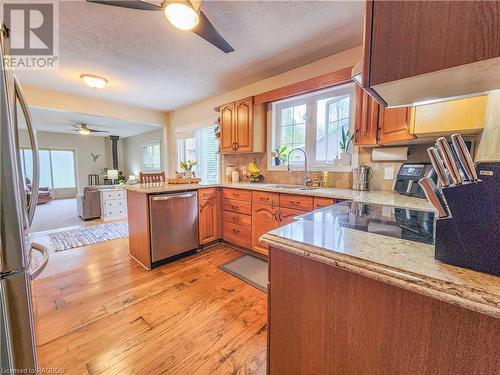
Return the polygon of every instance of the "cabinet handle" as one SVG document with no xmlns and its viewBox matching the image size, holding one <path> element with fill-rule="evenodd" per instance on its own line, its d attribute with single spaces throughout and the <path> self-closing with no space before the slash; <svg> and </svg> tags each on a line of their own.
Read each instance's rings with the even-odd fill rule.
<svg viewBox="0 0 500 375">
<path fill-rule="evenodd" d="M 239 207 L 234 205 L 231 205 L 231 207 L 235 210 L 239 210 Z"/>
<path fill-rule="evenodd" d="M 260 199 L 264 201 L 269 201 L 269 197 L 261 197 Z"/>
<path fill-rule="evenodd" d="M 234 216 L 232 217 L 233 221 L 239 221 L 239 217 L 236 217 Z"/>
<path fill-rule="evenodd" d="M 239 230 L 235 228 L 232 229 L 233 233 L 238 234 L 239 232 Z"/>
<path fill-rule="evenodd" d="M 233 197 L 238 197 L 241 196 L 237 193 L 232 193 Z"/>
<path fill-rule="evenodd" d="M 295 206 L 300 205 L 300 202 L 298 201 L 289 201 L 291 205 Z"/>
</svg>

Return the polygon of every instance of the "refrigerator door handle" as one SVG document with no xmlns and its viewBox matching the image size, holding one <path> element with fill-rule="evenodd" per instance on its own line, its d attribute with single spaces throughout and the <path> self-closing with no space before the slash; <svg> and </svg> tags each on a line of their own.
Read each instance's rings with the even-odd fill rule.
<svg viewBox="0 0 500 375">
<path fill-rule="evenodd" d="M 46 247 L 41 245 L 37 243 L 32 242 L 32 249 L 39 251 L 43 256 L 42 262 L 34 269 L 30 269 L 29 273 L 31 280 L 34 280 L 45 268 L 48 263 L 49 257 L 49 251 Z"/>
<path fill-rule="evenodd" d="M 33 171 L 33 179 L 31 182 L 31 194 L 28 207 L 28 214 L 29 226 L 32 223 L 34 216 L 37 204 L 39 192 L 40 168 L 39 157 L 39 150 L 36 136 L 36 132 L 34 128 L 30 112 L 21 87 L 16 77 L 14 77 L 14 84 L 16 100 L 18 100 L 27 123 L 28 132 L 32 149 Z M 16 104 L 14 107 L 14 121 L 17 130 L 19 128 L 17 113 L 18 109 Z"/>
</svg>

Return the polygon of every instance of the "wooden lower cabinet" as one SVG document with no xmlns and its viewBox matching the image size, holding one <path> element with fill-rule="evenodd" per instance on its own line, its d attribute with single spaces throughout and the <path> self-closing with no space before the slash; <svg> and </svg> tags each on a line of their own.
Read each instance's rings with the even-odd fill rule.
<svg viewBox="0 0 500 375">
<path fill-rule="evenodd" d="M 199 214 L 198 218 L 199 228 L 199 244 L 201 245 L 213 242 L 219 240 L 221 237 L 221 221 L 220 198 L 220 191 L 213 189 L 209 192 L 204 189 L 199 189 L 198 194 L 199 197 L 210 196 L 211 198 L 199 200 Z"/>
<path fill-rule="evenodd" d="M 306 211 L 301 210 L 286 208 L 280 208 L 279 211 L 279 220 L 278 227 L 284 226 L 289 224 L 295 221 L 296 217 L 304 214 L 308 212 Z"/>
<path fill-rule="evenodd" d="M 259 238 L 264 234 L 270 231 L 275 229 L 279 227 L 278 220 L 278 210 L 275 206 L 253 203 L 252 210 L 252 249 L 255 251 L 267 256 L 268 252 L 268 246 L 260 243 Z"/>
<path fill-rule="evenodd" d="M 268 373 L 272 375 L 291 374 L 405 374 L 409 375 L 426 374 L 497 374 L 500 367 L 500 323 L 498 319 L 387 284 L 301 256 L 272 248 L 269 257 L 270 268 L 268 290 Z"/>
<path fill-rule="evenodd" d="M 336 200 L 332 198 L 320 197 L 314 197 L 313 203 L 314 205 L 314 210 L 320 209 L 326 207 L 327 207 L 336 203 Z"/>
</svg>

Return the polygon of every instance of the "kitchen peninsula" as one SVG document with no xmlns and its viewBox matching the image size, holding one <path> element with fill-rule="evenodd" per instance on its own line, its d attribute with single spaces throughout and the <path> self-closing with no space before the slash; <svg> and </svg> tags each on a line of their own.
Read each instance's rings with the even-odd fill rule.
<svg viewBox="0 0 500 375">
<path fill-rule="evenodd" d="M 127 191 L 130 255 L 148 270 L 154 266 L 151 254 L 152 249 L 150 219 L 150 197 L 156 195 L 192 191 L 197 191 L 198 209 L 199 245 L 204 246 L 221 240 L 234 245 L 242 250 L 267 258 L 267 246 L 260 243 L 260 238 L 262 234 L 293 221 L 298 216 L 343 200 L 368 203 L 375 203 L 421 210 L 433 210 L 427 200 L 403 196 L 391 191 L 355 191 L 350 189 L 332 188 L 321 188 L 304 191 L 301 186 L 287 185 L 241 183 L 227 184 L 189 184 L 181 185 L 161 183 L 125 185 Z"/>
<path fill-rule="evenodd" d="M 500 279 L 494 276 L 445 264 L 434 259 L 434 245 L 366 232 L 362 226 L 353 226 L 353 217 L 364 216 L 368 210 L 378 210 L 376 206 L 362 207 L 357 203 L 346 202 L 303 216 L 295 222 L 264 235 L 262 241 L 270 247 L 268 296 L 269 352 L 270 374 L 296 373 L 387 374 L 495 374 L 500 367 Z"/>
</svg>

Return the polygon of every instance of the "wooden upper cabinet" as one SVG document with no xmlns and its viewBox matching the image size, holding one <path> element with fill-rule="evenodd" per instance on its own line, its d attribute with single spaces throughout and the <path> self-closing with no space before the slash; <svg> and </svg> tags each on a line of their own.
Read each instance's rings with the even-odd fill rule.
<svg viewBox="0 0 500 375">
<path fill-rule="evenodd" d="M 266 138 L 266 104 L 254 105 L 253 96 L 220 106 L 220 113 L 221 143 L 221 153 L 238 153 L 265 152 Z"/>
<path fill-rule="evenodd" d="M 412 132 L 412 126 L 414 109 L 410 107 L 406 107 L 387 109 L 380 107 L 379 116 L 379 143 L 383 145 L 386 144 L 403 142 L 415 139 L 416 137 Z"/>
<path fill-rule="evenodd" d="M 245 99 L 239 100 L 235 102 L 235 120 L 234 124 L 235 142 L 235 147 L 236 151 L 243 152 L 252 152 L 253 124 L 253 99 L 254 98 L 250 97 Z"/>
<path fill-rule="evenodd" d="M 230 152 L 234 151 L 234 139 L 235 135 L 233 130 L 234 126 L 235 116 L 235 102 L 221 106 L 220 111 L 220 117 L 221 139 L 221 152 Z"/>
<path fill-rule="evenodd" d="M 355 129 L 354 145 L 359 146 L 371 146 L 377 144 L 378 125 L 380 105 L 365 91 L 360 87 L 356 85 L 356 106 Z"/>
<path fill-rule="evenodd" d="M 391 106 L 408 105 L 434 98 L 445 98 L 488 91 L 500 88 L 499 68 L 500 58 L 500 1 L 366 1 L 363 70 L 363 86 L 369 90 L 374 90 L 372 94 Z"/>
</svg>

